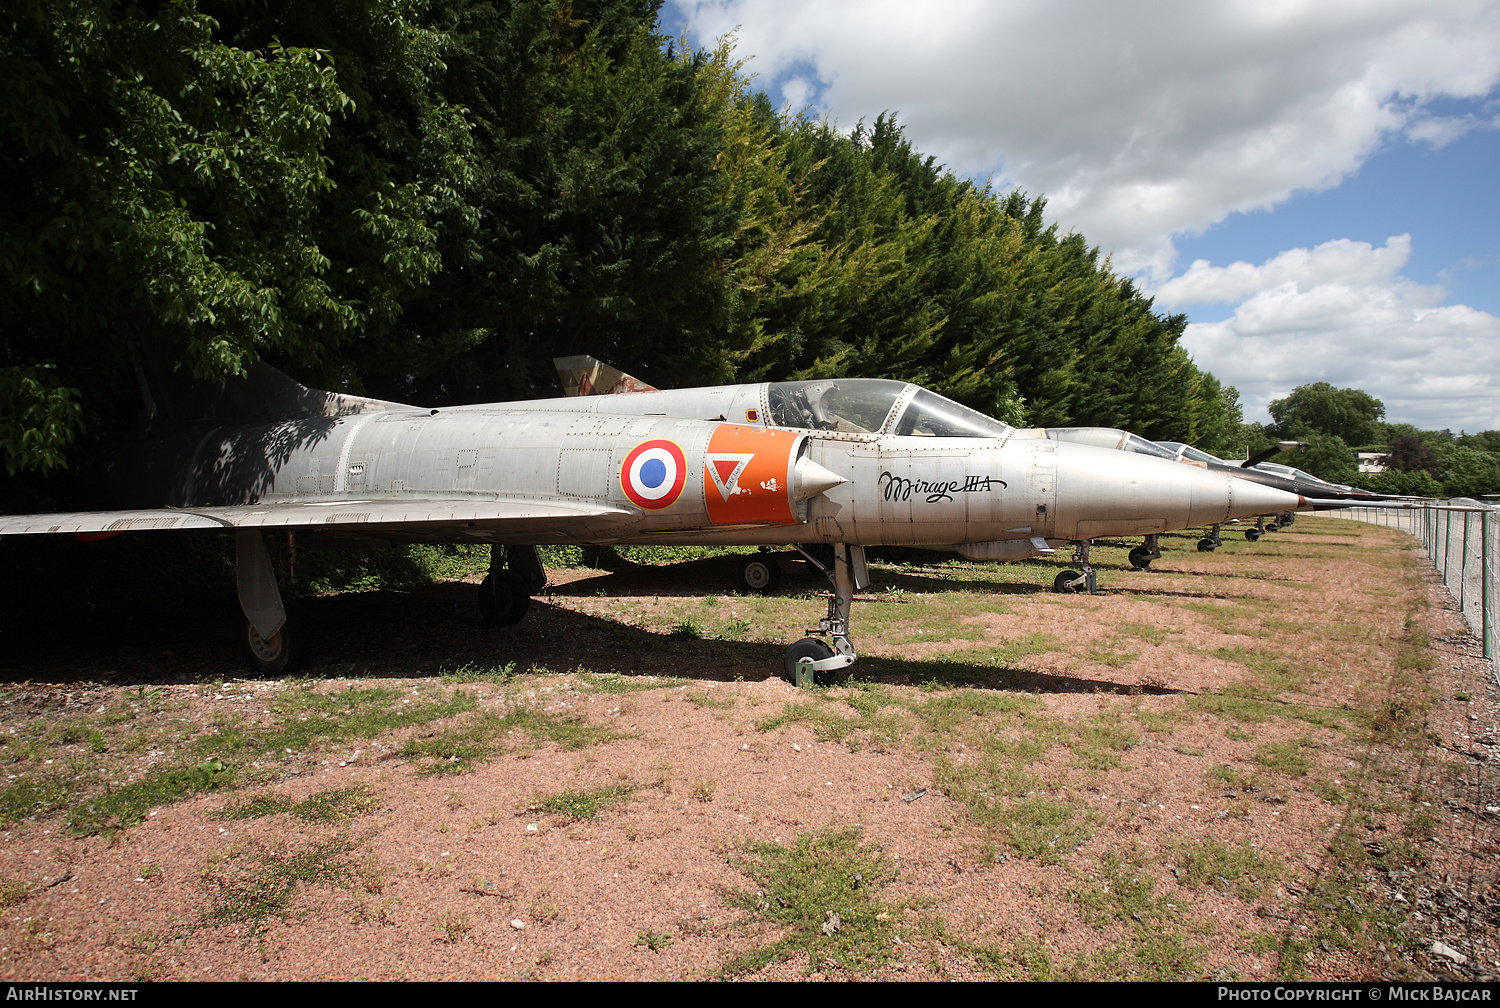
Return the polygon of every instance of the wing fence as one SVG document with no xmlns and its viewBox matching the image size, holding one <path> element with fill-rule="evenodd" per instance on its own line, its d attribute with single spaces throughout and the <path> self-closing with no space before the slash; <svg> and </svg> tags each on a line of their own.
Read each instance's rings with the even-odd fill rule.
<svg viewBox="0 0 1500 1008">
<path fill-rule="evenodd" d="M 1457 602 L 1470 629 L 1482 640 L 1483 653 L 1496 671 L 1500 646 L 1500 517 L 1500 507 L 1462 498 L 1408 509 L 1382 509 L 1354 507 L 1324 514 L 1400 529 L 1413 535 L 1425 548 L 1427 555 Z"/>
</svg>

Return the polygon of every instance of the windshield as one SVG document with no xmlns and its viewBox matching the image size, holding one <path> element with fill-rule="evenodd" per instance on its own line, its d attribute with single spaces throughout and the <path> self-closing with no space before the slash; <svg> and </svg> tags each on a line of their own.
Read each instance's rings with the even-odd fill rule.
<svg viewBox="0 0 1500 1008">
<path fill-rule="evenodd" d="M 901 415 L 895 431 L 897 435 L 1000 438 L 1010 433 L 1012 428 L 999 421 L 925 389 L 918 389 Z"/>
<path fill-rule="evenodd" d="M 812 381 L 772 383 L 769 388 L 770 417 L 773 424 L 784 427 L 859 433 L 875 433 L 883 428 L 895 402 L 907 386 L 904 382 L 882 379 L 825 379 Z"/>
</svg>

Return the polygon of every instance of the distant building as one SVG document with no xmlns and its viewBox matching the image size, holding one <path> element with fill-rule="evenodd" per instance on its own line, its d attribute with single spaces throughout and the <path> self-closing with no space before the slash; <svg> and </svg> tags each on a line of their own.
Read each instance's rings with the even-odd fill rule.
<svg viewBox="0 0 1500 1008">
<path fill-rule="evenodd" d="M 1358 469 L 1359 473 L 1383 473 L 1387 468 L 1383 461 L 1388 456 L 1384 453 L 1372 452 L 1357 452 Z"/>
</svg>

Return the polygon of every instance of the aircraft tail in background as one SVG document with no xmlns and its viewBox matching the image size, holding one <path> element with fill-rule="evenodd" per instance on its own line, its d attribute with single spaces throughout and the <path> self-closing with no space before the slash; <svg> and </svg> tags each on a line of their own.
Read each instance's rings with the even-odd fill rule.
<svg viewBox="0 0 1500 1008">
<path fill-rule="evenodd" d="M 579 396 L 655 392 L 660 390 L 588 355 L 579 355 L 567 357 L 555 358 L 554 363 L 567 396 Z"/>
</svg>

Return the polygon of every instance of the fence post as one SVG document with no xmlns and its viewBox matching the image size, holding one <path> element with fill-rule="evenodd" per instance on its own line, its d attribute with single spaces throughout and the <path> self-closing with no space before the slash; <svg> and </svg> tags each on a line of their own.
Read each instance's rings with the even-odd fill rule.
<svg viewBox="0 0 1500 1008">
<path fill-rule="evenodd" d="M 1444 531 L 1443 536 L 1443 552 L 1442 573 L 1445 586 L 1449 585 L 1449 560 L 1451 552 L 1451 518 L 1452 512 L 1445 510 L 1443 514 Z"/>
<path fill-rule="evenodd" d="M 1481 512 L 1482 559 L 1481 557 L 1482 639 L 1482 653 L 1493 661 L 1495 657 L 1490 642 L 1490 630 L 1493 619 L 1490 604 L 1490 563 L 1492 558 L 1490 549 L 1489 526 L 1490 511 Z"/>
<path fill-rule="evenodd" d="M 1463 529 L 1460 572 L 1458 598 L 1461 614 L 1464 614 L 1464 592 L 1466 576 L 1467 556 L 1469 541 L 1469 511 L 1464 511 L 1463 516 Z"/>
</svg>

